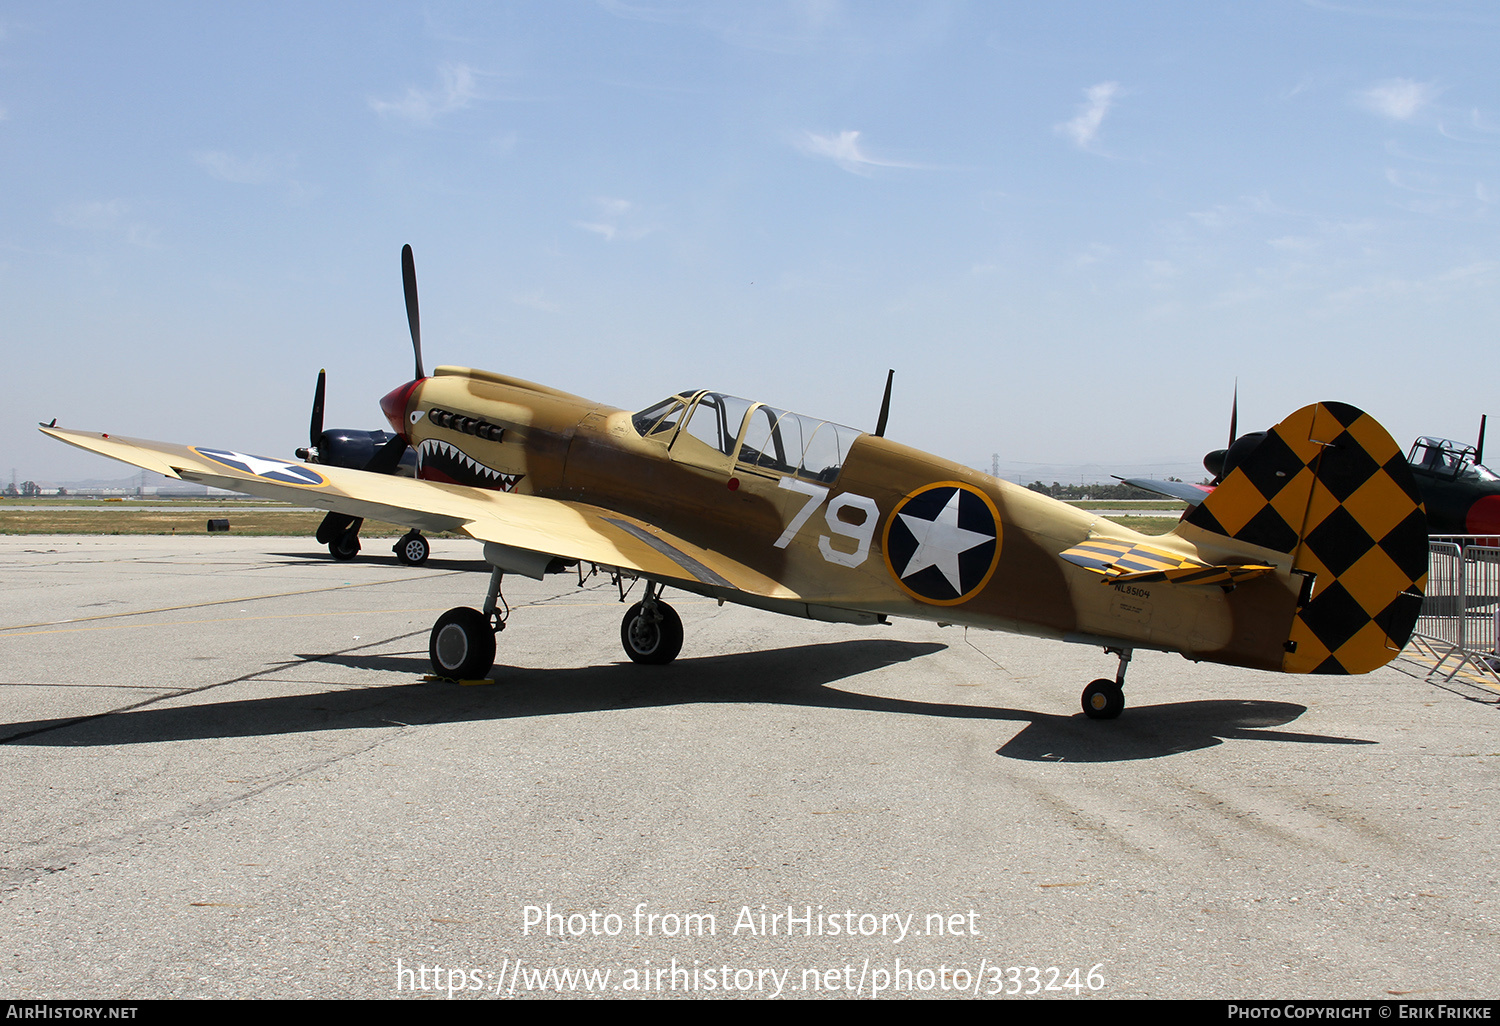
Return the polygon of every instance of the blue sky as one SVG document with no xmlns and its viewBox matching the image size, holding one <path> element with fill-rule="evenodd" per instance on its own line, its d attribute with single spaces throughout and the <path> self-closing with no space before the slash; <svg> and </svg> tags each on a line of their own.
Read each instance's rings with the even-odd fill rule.
<svg viewBox="0 0 1500 1026">
<path fill-rule="evenodd" d="M 118 466 L 42 438 L 36 422 L 288 456 L 304 440 L 316 371 L 329 369 L 328 424 L 383 427 L 376 400 L 411 374 L 398 261 L 403 242 L 416 249 L 426 360 L 508 372 L 631 409 L 685 387 L 710 387 L 868 429 L 888 367 L 897 371 L 890 437 L 1012 478 L 1101 479 L 1111 473 L 1201 476 L 1201 453 L 1223 444 L 1236 379 L 1242 428 L 1264 427 L 1307 402 L 1331 398 L 1367 408 L 1406 446 L 1417 433 L 1471 439 L 1491 400 L 1500 299 L 1500 44 L 1500 10 L 1493 3 L 1379 0 L 1143 3 L 881 2 L 877 0 L 492 0 L 482 3 L 0 3 L 0 306 L 8 397 L 0 414 L 0 471 L 42 481 L 120 475 Z"/>
</svg>

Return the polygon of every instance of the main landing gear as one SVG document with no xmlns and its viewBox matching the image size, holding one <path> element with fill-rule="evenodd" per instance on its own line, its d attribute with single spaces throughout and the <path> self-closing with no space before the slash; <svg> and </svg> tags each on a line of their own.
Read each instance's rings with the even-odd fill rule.
<svg viewBox="0 0 1500 1026">
<path fill-rule="evenodd" d="M 393 546 L 393 550 L 399 563 L 411 566 L 421 566 L 428 558 L 430 554 L 430 545 L 418 530 L 412 530 L 405 535 Z"/>
<path fill-rule="evenodd" d="M 337 561 L 351 561 L 357 556 L 361 548 L 359 533 L 363 518 L 349 518 L 347 522 L 330 537 L 320 528 L 318 540 L 326 543 L 331 556 Z"/>
<path fill-rule="evenodd" d="M 632 661 L 639 664 L 660 665 L 670 663 L 680 652 L 684 637 L 683 627 L 680 618 L 673 608 L 659 599 L 660 587 L 648 581 L 643 600 L 630 608 L 621 622 L 621 641 L 626 653 Z"/>
<path fill-rule="evenodd" d="M 1116 654 L 1120 659 L 1115 681 L 1103 678 L 1092 681 L 1084 690 L 1082 696 L 1082 708 L 1085 715 L 1093 719 L 1117 719 L 1125 707 L 1123 686 L 1127 666 L 1132 657 L 1133 650 L 1128 648 L 1105 648 L 1106 653 Z"/>
<path fill-rule="evenodd" d="M 495 567 L 492 571 L 487 595 L 482 610 L 465 607 L 450 609 L 437 620 L 430 633 L 429 655 L 434 675 L 451 680 L 475 680 L 485 678 L 493 668 L 496 652 L 496 635 L 505 627 L 508 611 L 501 594 L 502 569 Z M 620 631 L 622 645 L 629 658 L 637 664 L 662 665 L 672 662 L 680 652 L 684 638 L 683 624 L 675 610 L 660 599 L 661 586 L 647 581 L 643 599 L 629 608 L 622 621 Z"/>
<path fill-rule="evenodd" d="M 505 627 L 505 616 L 498 611 L 501 604 L 500 589 L 503 571 L 496 567 L 492 572 L 488 591 L 482 611 L 463 606 L 451 609 L 442 615 L 433 626 L 429 642 L 429 656 L 435 675 L 452 680 L 476 680 L 486 677 L 493 667 L 496 651 L 496 634 Z"/>
</svg>

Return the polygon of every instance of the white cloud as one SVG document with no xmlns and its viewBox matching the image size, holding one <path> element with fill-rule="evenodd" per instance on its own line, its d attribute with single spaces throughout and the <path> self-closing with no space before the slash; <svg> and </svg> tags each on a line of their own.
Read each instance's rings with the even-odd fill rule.
<svg viewBox="0 0 1500 1026">
<path fill-rule="evenodd" d="M 602 222 L 592 222 L 574 221 L 576 227 L 601 235 L 607 241 L 614 241 L 618 233 L 618 228 L 614 225 Z"/>
<path fill-rule="evenodd" d="M 420 124 L 430 124 L 438 116 L 468 107 L 479 97 L 475 72 L 465 64 L 443 66 L 439 68 L 439 83 L 434 89 L 425 90 L 409 87 L 405 96 L 399 100 L 387 101 L 372 98 L 369 102 L 371 109 L 382 116 L 394 117 Z"/>
<path fill-rule="evenodd" d="M 212 176 L 220 180 L 237 184 L 261 184 L 283 178 L 295 165 L 295 160 L 289 157 L 275 157 L 264 154 L 255 154 L 246 158 L 238 157 L 223 151 L 201 151 L 193 155 L 194 161 Z"/>
<path fill-rule="evenodd" d="M 1092 242 L 1082 251 L 1074 255 L 1072 259 L 1072 266 L 1076 269 L 1083 269 L 1111 258 L 1114 254 L 1114 250 L 1106 244 L 1096 242 Z"/>
<path fill-rule="evenodd" d="M 83 201 L 66 205 L 57 209 L 54 214 L 54 220 L 60 225 L 82 231 L 120 235 L 132 245 L 147 247 L 155 245 L 158 233 L 156 228 L 146 223 L 131 218 L 132 209 L 130 204 L 122 200 L 104 201 Z"/>
<path fill-rule="evenodd" d="M 193 160 L 212 177 L 220 181 L 239 185 L 266 186 L 285 190 L 286 197 L 293 203 L 305 203 L 319 195 L 321 190 L 295 178 L 292 173 L 297 167 L 296 158 L 290 155 L 252 154 L 248 158 L 217 150 L 213 151 L 200 151 L 193 154 Z"/>
<path fill-rule="evenodd" d="M 1327 299 L 1334 304 L 1353 304 L 1368 300 L 1384 300 L 1402 298 L 1411 298 L 1426 302 L 1448 302 L 1458 295 L 1475 291 L 1490 292 L 1500 280 L 1500 262 L 1482 260 L 1418 278 L 1402 278 L 1390 276 L 1351 286 L 1330 294 Z"/>
<path fill-rule="evenodd" d="M 1208 209 L 1188 212 L 1188 217 L 1201 227 L 1208 230 L 1221 230 L 1235 227 L 1265 216 L 1287 216 L 1292 213 L 1276 206 L 1266 195 L 1256 196 L 1244 196 L 1231 203 L 1216 204 Z"/>
<path fill-rule="evenodd" d="M 596 0 L 600 8 L 618 18 L 672 25 L 691 25 L 708 32 L 733 46 L 784 54 L 805 53 L 834 42 L 851 47 L 868 47 L 874 44 L 857 26 L 869 31 L 871 27 L 853 17 L 844 0 L 783 0 L 779 2 L 745 3 L 739 0 L 699 3 L 628 2 L 624 0 Z M 904 17 L 897 20 L 896 37 L 907 43 L 921 24 L 911 25 Z"/>
<path fill-rule="evenodd" d="M 109 201 L 83 201 L 71 204 L 58 209 L 55 215 L 57 223 L 69 227 L 90 231 L 111 230 L 120 225 L 129 209 L 129 205 L 119 199 Z"/>
<path fill-rule="evenodd" d="M 1094 150 L 1098 134 L 1103 122 L 1121 91 L 1118 82 L 1109 81 L 1092 86 L 1085 91 L 1086 99 L 1073 119 L 1054 125 L 1054 130 L 1070 139 L 1081 149 Z"/>
<path fill-rule="evenodd" d="M 556 313 L 560 308 L 557 304 L 547 299 L 542 291 L 538 289 L 525 293 L 514 293 L 509 297 L 511 304 L 547 313 Z"/>
<path fill-rule="evenodd" d="M 915 169 L 928 166 L 879 158 L 865 152 L 860 144 L 860 131 L 842 131 L 836 135 L 823 135 L 805 131 L 794 143 L 805 154 L 833 161 L 844 170 L 868 177 L 874 168 L 882 167 Z"/>
<path fill-rule="evenodd" d="M 1357 94 L 1361 104 L 1376 113 L 1394 120 L 1411 121 L 1421 109 L 1429 104 L 1439 92 L 1435 84 L 1418 82 L 1408 79 L 1393 79 L 1373 86 Z"/>
<path fill-rule="evenodd" d="M 1148 277 L 1157 283 L 1163 283 L 1180 277 L 1182 273 L 1181 269 L 1174 261 L 1158 259 L 1148 259 L 1144 262 Z"/>
<path fill-rule="evenodd" d="M 640 222 L 639 217 L 640 205 L 624 199 L 609 197 L 596 197 L 593 202 L 599 212 L 598 220 L 573 222 L 576 227 L 599 235 L 609 243 L 618 240 L 633 241 L 642 238 L 658 230 L 658 225 Z"/>
</svg>

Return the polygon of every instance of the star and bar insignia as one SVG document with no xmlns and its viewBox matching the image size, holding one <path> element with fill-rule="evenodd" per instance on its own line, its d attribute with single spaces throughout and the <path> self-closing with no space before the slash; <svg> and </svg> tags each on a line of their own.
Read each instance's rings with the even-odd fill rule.
<svg viewBox="0 0 1500 1026">
<path fill-rule="evenodd" d="M 251 455 L 229 450 L 222 450 L 192 446 L 193 451 L 209 460 L 250 475 L 281 483 L 308 486 L 320 486 L 327 484 L 327 479 L 307 465 Z"/>
<path fill-rule="evenodd" d="M 887 566 L 901 587 L 915 598 L 934 604 L 956 604 L 974 597 L 988 582 L 998 562 L 1001 542 L 1000 517 L 991 500 L 979 491 L 954 481 L 931 484 L 908 495 L 895 509 L 887 522 L 884 549 Z"/>
</svg>

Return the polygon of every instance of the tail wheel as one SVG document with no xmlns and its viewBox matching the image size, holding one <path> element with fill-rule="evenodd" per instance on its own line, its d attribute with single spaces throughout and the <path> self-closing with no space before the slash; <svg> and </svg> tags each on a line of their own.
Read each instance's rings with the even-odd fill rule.
<svg viewBox="0 0 1500 1026">
<path fill-rule="evenodd" d="M 430 545 L 420 533 L 412 532 L 401 538 L 393 548 L 399 563 L 412 566 L 420 566 L 427 560 L 430 554 Z"/>
<path fill-rule="evenodd" d="M 680 652 L 684 636 L 683 627 L 679 616 L 671 606 L 658 601 L 650 604 L 637 603 L 626 613 L 621 625 L 621 640 L 626 653 L 632 661 L 640 664 L 659 665 L 670 663 Z"/>
<path fill-rule="evenodd" d="M 481 679 L 493 669 L 496 650 L 495 634 L 489 618 L 479 611 L 468 607 L 457 607 L 443 614 L 432 627 L 428 651 L 435 675 L 454 680 Z"/>
<path fill-rule="evenodd" d="M 1093 719 L 1111 719 L 1118 718 L 1125 705 L 1123 690 L 1115 681 L 1107 679 L 1098 679 L 1088 685 L 1082 695 L 1082 709 L 1086 716 Z"/>
</svg>

